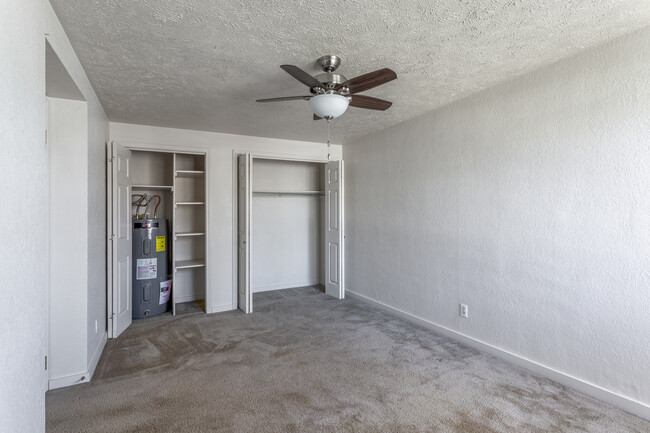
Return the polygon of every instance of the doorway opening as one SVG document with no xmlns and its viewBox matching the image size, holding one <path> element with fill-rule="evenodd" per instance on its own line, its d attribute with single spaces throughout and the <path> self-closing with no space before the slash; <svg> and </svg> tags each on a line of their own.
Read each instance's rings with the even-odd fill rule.
<svg viewBox="0 0 650 433">
<path fill-rule="evenodd" d="M 87 102 L 49 42 L 46 40 L 45 60 L 46 68 L 46 132 L 49 223 L 48 230 L 49 296 L 48 305 L 48 327 L 49 333 L 47 363 L 49 390 L 88 380 L 87 340 L 96 334 L 88 332 L 89 325 L 87 311 L 88 283 L 88 233 L 82 229 L 88 225 L 89 202 L 88 189 L 87 169 L 84 164 L 88 159 L 88 111 Z"/>
</svg>

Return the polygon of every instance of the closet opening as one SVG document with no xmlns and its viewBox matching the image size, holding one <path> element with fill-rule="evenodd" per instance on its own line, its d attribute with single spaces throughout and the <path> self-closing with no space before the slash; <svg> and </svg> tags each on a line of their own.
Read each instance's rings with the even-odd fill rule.
<svg viewBox="0 0 650 433">
<path fill-rule="evenodd" d="M 186 314 L 207 312 L 206 304 L 207 260 L 207 187 L 206 154 L 183 151 L 148 149 L 129 147 L 114 142 L 109 146 L 111 154 L 110 217 L 112 234 L 111 251 L 112 278 L 109 314 L 111 321 L 112 338 L 117 337 L 134 319 L 144 319 L 163 314 Z"/>
<path fill-rule="evenodd" d="M 252 312 L 255 294 L 288 289 L 315 288 L 338 298 L 344 297 L 342 279 L 342 184 L 340 177 L 342 170 L 342 161 L 325 162 L 315 161 L 301 161 L 252 156 L 245 154 L 239 156 L 238 171 L 238 308 L 245 312 Z M 289 296 L 292 291 L 282 292 L 282 296 Z"/>
</svg>

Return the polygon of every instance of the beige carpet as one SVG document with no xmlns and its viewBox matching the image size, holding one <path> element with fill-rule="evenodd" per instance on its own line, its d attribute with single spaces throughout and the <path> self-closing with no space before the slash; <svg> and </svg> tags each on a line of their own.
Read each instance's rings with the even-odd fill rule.
<svg viewBox="0 0 650 433">
<path fill-rule="evenodd" d="M 91 383 L 47 393 L 47 432 L 505 432 L 650 432 L 650 423 L 502 361 L 407 322 L 355 300 L 338 301 L 313 288 L 274 291 L 255 295 L 255 313 L 247 316 L 237 311 L 213 315 L 163 316 L 135 322 L 119 339 L 109 341 Z"/>
</svg>

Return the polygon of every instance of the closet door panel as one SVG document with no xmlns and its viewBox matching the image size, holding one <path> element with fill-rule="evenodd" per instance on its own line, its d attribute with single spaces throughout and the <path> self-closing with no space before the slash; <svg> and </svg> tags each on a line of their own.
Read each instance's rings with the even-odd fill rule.
<svg viewBox="0 0 650 433">
<path fill-rule="evenodd" d="M 132 322 L 132 294 L 131 271 L 132 261 L 131 204 L 130 200 L 132 180 L 132 164 L 130 151 L 116 143 L 112 143 L 111 151 L 112 161 L 112 222 L 113 226 L 112 235 L 112 282 L 113 286 L 111 300 L 112 304 L 110 321 L 112 328 L 112 338 L 118 337 Z"/>
<path fill-rule="evenodd" d="M 252 180 L 252 158 L 250 154 L 244 154 L 239 156 L 238 165 L 238 308 L 246 313 L 252 313 L 253 309 L 252 300 L 250 274 L 250 269 L 251 265 L 250 260 L 251 224 Z"/>
<path fill-rule="evenodd" d="M 326 274 L 326 293 L 340 299 L 344 298 L 343 249 L 344 244 L 343 227 L 343 161 L 334 161 L 326 164 L 325 174 L 326 214 L 326 231 L 325 236 L 327 248 L 326 253 L 326 262 L 325 266 Z"/>
</svg>

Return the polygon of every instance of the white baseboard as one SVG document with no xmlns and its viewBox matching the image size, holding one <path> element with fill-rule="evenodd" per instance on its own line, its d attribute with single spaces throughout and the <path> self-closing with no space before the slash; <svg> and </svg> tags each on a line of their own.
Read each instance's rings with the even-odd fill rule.
<svg viewBox="0 0 650 433">
<path fill-rule="evenodd" d="M 107 342 L 107 333 L 104 333 L 99 343 L 96 348 L 88 368 L 89 378 L 92 379 L 92 377 L 98 364 L 99 360 Z"/>
<path fill-rule="evenodd" d="M 210 313 L 216 313 L 234 310 L 233 305 L 230 303 L 226 304 L 214 305 L 211 308 Z"/>
<path fill-rule="evenodd" d="M 642 402 L 606 389 L 594 384 L 523 357 L 437 324 L 430 321 L 354 292 L 346 290 L 346 293 L 352 297 L 391 313 L 395 315 L 480 350 L 524 368 L 563 385 L 572 388 L 589 396 L 619 408 L 640 417 L 650 420 L 650 406 Z"/>
<path fill-rule="evenodd" d="M 51 379 L 48 380 L 48 390 L 51 390 L 90 382 L 91 378 L 95 371 L 104 348 L 107 342 L 107 333 L 104 333 L 95 351 L 88 367 L 88 371 Z"/>
<path fill-rule="evenodd" d="M 90 376 L 88 372 L 84 372 L 52 379 L 49 379 L 48 384 L 48 390 L 51 390 L 70 386 L 88 382 L 90 381 Z"/>
<path fill-rule="evenodd" d="M 260 287 L 251 287 L 251 293 L 258 293 L 268 291 L 295 288 L 311 286 L 321 284 L 317 280 L 316 282 L 312 281 L 304 281 L 302 282 L 284 283 L 280 284 L 264 286 Z"/>
</svg>

